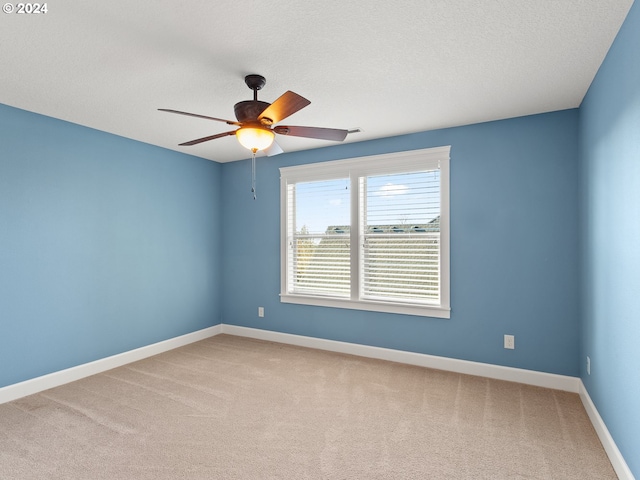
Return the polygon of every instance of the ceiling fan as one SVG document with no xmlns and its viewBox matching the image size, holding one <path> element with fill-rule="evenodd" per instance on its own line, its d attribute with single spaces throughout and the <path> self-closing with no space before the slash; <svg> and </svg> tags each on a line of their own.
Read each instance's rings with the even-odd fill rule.
<svg viewBox="0 0 640 480">
<path fill-rule="evenodd" d="M 255 74 L 245 76 L 245 83 L 253 92 L 253 100 L 242 101 L 235 104 L 234 110 L 237 121 L 229 120 L 191 113 L 168 109 L 158 109 L 162 111 L 222 122 L 239 127 L 237 129 L 181 143 L 180 146 L 190 146 L 228 136 L 235 135 L 242 146 L 250 150 L 254 157 L 257 151 L 265 151 L 268 157 L 284 152 L 274 140 L 275 134 L 338 141 L 344 141 L 350 130 L 315 127 L 274 125 L 310 104 L 309 100 L 291 91 L 286 92 L 270 104 L 257 99 L 257 92 L 264 87 L 266 80 L 263 76 Z"/>
</svg>

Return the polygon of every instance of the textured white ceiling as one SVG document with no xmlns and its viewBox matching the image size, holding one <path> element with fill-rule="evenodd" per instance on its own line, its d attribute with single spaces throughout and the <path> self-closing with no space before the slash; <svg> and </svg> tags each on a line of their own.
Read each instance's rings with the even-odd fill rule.
<svg viewBox="0 0 640 480">
<path fill-rule="evenodd" d="M 248 152 L 231 136 L 190 147 L 178 147 L 178 143 L 229 130 L 226 124 L 156 111 L 161 107 L 234 120 L 233 105 L 252 96 L 243 79 L 246 74 L 259 73 L 268 80 L 258 99 L 271 102 L 289 89 L 311 100 L 312 104 L 280 123 L 364 130 L 347 138 L 349 142 L 578 107 L 634 0 L 338 0 L 320 2 L 223 0 L 210 1 L 124 0 L 53 0 L 46 14 L 0 14 L 0 102 L 137 140 L 221 162 L 248 158 Z M 326 141 L 277 136 L 285 152 L 333 145 Z"/>
</svg>

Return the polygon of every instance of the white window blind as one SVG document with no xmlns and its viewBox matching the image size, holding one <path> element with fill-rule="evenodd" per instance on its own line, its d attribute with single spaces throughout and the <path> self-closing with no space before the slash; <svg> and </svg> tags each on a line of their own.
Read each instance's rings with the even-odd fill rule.
<svg viewBox="0 0 640 480">
<path fill-rule="evenodd" d="M 282 238 L 282 276 L 281 301 L 286 302 L 449 318 L 449 166 L 449 146 L 430 149 L 281 168 Z"/>
<path fill-rule="evenodd" d="M 360 177 L 360 191 L 362 196 L 360 217 L 362 237 L 361 262 L 362 273 L 361 294 L 364 299 L 421 302 L 439 304 L 440 208 L 440 178 L 439 169 L 398 174 Z"/>
<path fill-rule="evenodd" d="M 287 196 L 289 225 L 288 229 L 287 250 L 289 270 L 288 275 L 290 282 L 288 290 L 293 293 L 342 297 L 350 297 L 350 200 L 349 177 L 346 178 L 313 182 L 302 182 L 288 185 Z"/>
</svg>

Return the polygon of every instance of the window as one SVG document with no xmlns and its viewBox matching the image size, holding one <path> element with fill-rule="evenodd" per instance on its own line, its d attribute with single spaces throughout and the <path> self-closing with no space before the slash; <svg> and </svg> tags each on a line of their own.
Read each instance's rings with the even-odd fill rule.
<svg viewBox="0 0 640 480">
<path fill-rule="evenodd" d="M 281 168 L 281 201 L 282 241 L 281 301 L 284 302 L 449 318 L 449 146 L 428 149 Z"/>
</svg>

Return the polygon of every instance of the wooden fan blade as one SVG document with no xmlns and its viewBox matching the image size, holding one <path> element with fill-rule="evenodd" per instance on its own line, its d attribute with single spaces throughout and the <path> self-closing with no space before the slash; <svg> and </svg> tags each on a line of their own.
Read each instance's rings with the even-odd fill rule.
<svg viewBox="0 0 640 480">
<path fill-rule="evenodd" d="M 218 121 L 226 123 L 230 125 L 234 125 L 241 126 L 240 123 L 234 121 L 207 116 L 191 113 L 174 110 L 168 109 L 157 109 L 160 111 L 179 114 L 194 117 Z"/>
<path fill-rule="evenodd" d="M 348 133 L 348 130 L 326 128 L 297 126 L 277 126 L 272 130 L 279 134 L 293 136 L 338 141 L 343 141 L 346 137 Z"/>
<path fill-rule="evenodd" d="M 270 147 L 264 150 L 264 151 L 267 156 L 274 156 L 280 154 L 284 152 L 283 150 L 277 142 L 273 141 L 273 142 Z"/>
<path fill-rule="evenodd" d="M 311 102 L 305 98 L 291 91 L 287 91 L 277 99 L 258 116 L 258 120 L 267 125 L 271 125 L 277 123 L 310 104 Z"/>
<path fill-rule="evenodd" d="M 190 146 L 194 145 L 219 138 L 220 138 L 231 135 L 235 135 L 237 131 L 233 130 L 235 131 L 230 131 L 218 134 L 197 139 L 179 144 L 179 146 Z"/>
</svg>

